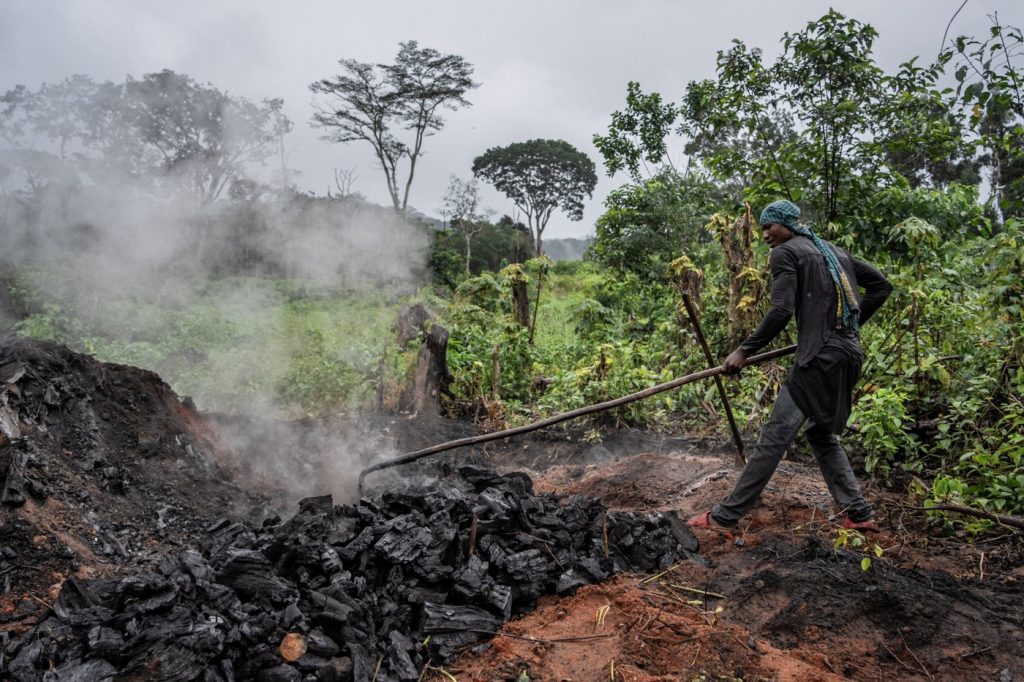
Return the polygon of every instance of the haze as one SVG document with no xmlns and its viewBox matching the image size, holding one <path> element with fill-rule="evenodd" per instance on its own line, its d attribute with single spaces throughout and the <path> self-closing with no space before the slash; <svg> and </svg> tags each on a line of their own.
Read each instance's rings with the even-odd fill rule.
<svg viewBox="0 0 1024 682">
<path fill-rule="evenodd" d="M 117 81 L 167 68 L 252 100 L 281 96 L 296 129 L 289 137 L 289 165 L 300 172 L 298 186 L 321 195 L 333 186 L 333 169 L 353 170 L 357 178 L 352 188 L 374 202 L 389 205 L 385 186 L 367 145 L 331 145 L 310 127 L 310 81 L 337 73 L 338 58 L 385 63 L 393 58 L 399 41 L 415 39 L 422 45 L 464 56 L 475 65 L 480 88 L 468 94 L 474 106 L 447 115 L 447 127 L 428 142 L 412 192 L 411 206 L 436 217 L 450 174 L 468 178 L 473 158 L 490 147 L 540 137 L 566 139 L 600 163 L 591 135 L 605 131 L 612 111 L 621 108 L 629 79 L 677 100 L 688 81 L 712 76 L 716 52 L 736 37 L 774 57 L 783 32 L 798 30 L 831 7 L 873 25 L 880 33 L 875 52 L 879 64 L 887 70 L 918 54 L 924 62 L 937 54 L 945 29 L 962 0 L 716 3 L 657 0 L 630 4 L 600 0 L 524 1 L 513 5 L 458 1 L 367 3 L 312 1 L 290 4 L 262 0 L 158 3 L 123 0 L 7 0 L 0 29 L 0 89 L 22 84 L 34 89 L 76 73 Z M 970 0 L 954 20 L 948 36 L 987 34 L 990 13 L 997 12 L 1004 23 L 1024 24 L 1024 5 L 1014 0 Z M 626 179 L 603 174 L 582 221 L 575 223 L 556 213 L 545 235 L 548 239 L 591 234 L 605 195 Z M 513 212 L 509 200 L 487 188 L 485 205 L 500 214 Z"/>
</svg>

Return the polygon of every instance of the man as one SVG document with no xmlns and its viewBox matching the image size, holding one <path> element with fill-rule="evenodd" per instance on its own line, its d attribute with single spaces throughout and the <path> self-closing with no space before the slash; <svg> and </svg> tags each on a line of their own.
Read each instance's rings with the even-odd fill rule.
<svg viewBox="0 0 1024 682">
<path fill-rule="evenodd" d="M 771 342 L 786 326 L 791 316 L 796 315 L 798 340 L 794 365 L 779 393 L 770 416 L 732 493 L 710 511 L 691 518 L 688 525 L 701 528 L 732 528 L 755 505 L 788 447 L 806 421 L 810 422 L 806 434 L 827 485 L 838 507 L 846 513 L 844 528 L 877 532 L 873 509 L 865 499 L 838 438 L 850 414 L 853 389 L 860 375 L 863 355 L 859 341 L 859 329 L 886 300 L 893 288 L 878 270 L 851 257 L 849 253 L 820 239 L 813 231 L 799 223 L 800 209 L 791 201 L 777 201 L 768 205 L 759 217 L 764 237 L 771 249 L 769 260 L 772 278 L 770 309 L 752 335 L 727 357 L 724 366 L 727 373 L 738 373 L 745 365 L 746 359 Z M 862 299 L 857 296 L 858 288 L 865 290 Z"/>
</svg>

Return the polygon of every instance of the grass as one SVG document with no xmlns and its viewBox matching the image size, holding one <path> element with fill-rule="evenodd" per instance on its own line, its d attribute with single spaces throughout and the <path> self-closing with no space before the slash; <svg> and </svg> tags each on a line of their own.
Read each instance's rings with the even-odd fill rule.
<svg viewBox="0 0 1024 682">
<path fill-rule="evenodd" d="M 387 350 L 399 355 L 392 330 L 399 301 L 385 292 L 315 289 L 295 281 L 240 278 L 193 286 L 173 281 L 154 282 L 146 291 L 79 296 L 72 284 L 45 272 L 26 273 L 18 285 L 22 296 L 30 295 L 37 312 L 17 325 L 24 335 L 60 341 L 105 361 L 134 365 L 158 372 L 179 394 L 190 395 L 202 409 L 232 412 L 257 408 L 292 416 L 317 414 L 360 406 L 373 393 L 380 356 Z"/>
</svg>

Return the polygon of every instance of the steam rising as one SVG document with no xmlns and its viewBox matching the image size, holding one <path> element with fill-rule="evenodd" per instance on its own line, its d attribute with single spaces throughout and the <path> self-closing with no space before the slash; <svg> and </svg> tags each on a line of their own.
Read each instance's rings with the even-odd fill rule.
<svg viewBox="0 0 1024 682">
<path fill-rule="evenodd" d="M 249 117 L 218 120 L 220 140 L 200 140 L 206 151 L 173 163 L 155 155 L 145 136 L 107 129 L 100 144 L 82 109 L 70 129 L 65 118 L 42 118 L 42 108 L 24 105 L 27 90 L 0 103 L 0 275 L 32 292 L 16 316 L 40 315 L 45 301 L 78 326 L 67 340 L 100 339 L 121 349 L 119 359 L 160 372 L 180 392 L 192 393 L 199 407 L 242 414 L 250 423 L 273 422 L 276 451 L 254 450 L 251 467 L 304 496 L 313 484 L 322 492 L 349 490 L 359 468 L 346 444 L 357 436 L 335 431 L 330 440 L 309 441 L 307 425 L 291 430 L 267 388 L 288 382 L 289 364 L 310 340 L 257 315 L 297 301 L 344 295 L 356 305 L 365 301 L 378 320 L 393 316 L 398 298 L 414 292 L 424 280 L 429 230 L 357 196 L 317 198 L 255 179 L 268 176 L 252 132 L 265 122 L 263 144 L 291 126 L 286 121 L 255 118 L 275 111 L 229 99 Z M 258 325 L 267 338 L 257 359 L 235 349 L 198 358 L 173 368 L 160 364 L 160 344 L 176 340 L 145 337 L 146 317 L 186 313 L 202 301 L 203 333 L 229 335 Z M 389 339 L 386 326 L 372 348 L 344 348 L 346 332 L 326 325 L 319 332 L 328 339 L 325 356 L 340 363 L 372 363 Z M 238 385 L 257 386 L 264 390 L 219 395 L 215 387 L 194 391 L 187 385 L 193 374 L 214 370 L 240 375 Z M 96 114 L 95 99 L 103 88 L 81 78 L 75 82 Z M 225 149 L 243 149 L 228 162 L 206 158 Z M 198 87 L 187 78 L 164 72 L 177 88 Z M 243 449 L 253 443 L 240 432 L 235 442 Z M 191 332 L 184 320 L 177 325 L 185 341 Z M 198 94 L 210 96 L 217 91 L 204 85 Z M 58 139 L 54 130 L 75 131 Z"/>
</svg>

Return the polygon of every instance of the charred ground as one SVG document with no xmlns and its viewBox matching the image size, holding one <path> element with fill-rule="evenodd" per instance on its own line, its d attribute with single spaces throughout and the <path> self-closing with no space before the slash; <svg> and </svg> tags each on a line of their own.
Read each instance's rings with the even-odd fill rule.
<svg viewBox="0 0 1024 682">
<path fill-rule="evenodd" d="M 357 504 L 349 489 L 301 503 L 266 462 L 285 457 L 314 494 L 325 473 L 321 444 L 343 437 L 355 445 L 354 470 L 378 453 L 404 451 L 475 432 L 471 425 L 431 419 L 366 417 L 356 438 L 349 423 L 308 422 L 293 437 L 268 423 L 200 415 L 152 372 L 100 363 L 59 346 L 6 336 L 0 339 L 0 593 L 1 670 L 17 679 L 79 679 L 395 679 L 557 679 L 679 680 L 703 676 L 751 679 L 1012 679 L 1023 672 L 1022 548 L 1011 536 L 970 544 L 942 536 L 880 490 L 871 491 L 883 510 L 882 556 L 862 570 L 863 547 L 836 548 L 839 535 L 817 470 L 786 462 L 737 540 L 705 533 L 697 545 L 675 519 L 703 509 L 732 484 L 727 454 L 704 441 L 621 431 L 598 445 L 544 436 L 426 460 L 401 476 L 420 472 L 427 486 L 394 488 L 396 479 L 381 476 L 369 498 Z M 219 433 L 248 434 L 229 443 Z"/>
</svg>

